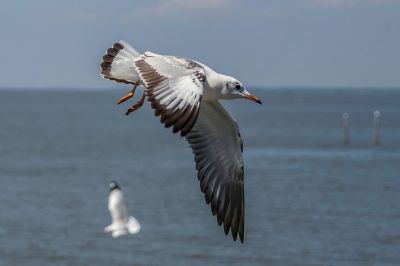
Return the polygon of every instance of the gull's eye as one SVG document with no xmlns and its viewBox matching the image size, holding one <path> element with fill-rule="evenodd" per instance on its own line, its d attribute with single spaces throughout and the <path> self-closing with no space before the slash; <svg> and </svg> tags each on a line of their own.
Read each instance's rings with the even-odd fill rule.
<svg viewBox="0 0 400 266">
<path fill-rule="evenodd" d="M 235 84 L 235 89 L 240 89 L 241 87 L 242 86 L 238 83 Z"/>
</svg>

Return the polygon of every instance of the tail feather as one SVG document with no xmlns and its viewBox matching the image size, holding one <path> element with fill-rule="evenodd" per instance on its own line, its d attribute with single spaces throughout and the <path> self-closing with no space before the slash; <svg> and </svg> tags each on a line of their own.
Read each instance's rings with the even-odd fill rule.
<svg viewBox="0 0 400 266">
<path fill-rule="evenodd" d="M 129 54 L 134 55 L 136 58 L 140 56 L 140 53 L 135 49 L 127 42 L 123 40 L 119 40 L 121 41 L 119 43 L 124 46 L 127 52 L 129 52 Z"/>
<path fill-rule="evenodd" d="M 118 82 L 129 84 L 140 84 L 140 77 L 136 71 L 134 62 L 136 58 L 140 56 L 140 53 L 136 50 L 128 43 L 121 40 L 120 42 L 114 43 L 113 47 L 108 49 L 106 54 L 103 57 L 101 65 L 101 74 L 104 78 L 112 80 Z"/>
</svg>

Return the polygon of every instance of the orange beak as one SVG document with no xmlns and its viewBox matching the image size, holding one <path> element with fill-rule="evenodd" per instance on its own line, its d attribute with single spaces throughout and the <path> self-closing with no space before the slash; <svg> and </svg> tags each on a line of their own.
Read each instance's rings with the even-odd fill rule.
<svg viewBox="0 0 400 266">
<path fill-rule="evenodd" d="M 248 93 L 244 93 L 244 96 L 245 98 L 255 102 L 259 104 L 262 104 L 262 101 L 258 97 L 247 92 Z"/>
</svg>

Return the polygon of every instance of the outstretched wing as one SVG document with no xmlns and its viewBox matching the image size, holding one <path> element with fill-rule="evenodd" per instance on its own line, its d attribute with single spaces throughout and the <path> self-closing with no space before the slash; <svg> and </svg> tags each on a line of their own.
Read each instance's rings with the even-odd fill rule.
<svg viewBox="0 0 400 266">
<path fill-rule="evenodd" d="M 135 60 L 136 69 L 146 88 L 146 94 L 149 101 L 157 116 L 161 116 L 161 122 L 165 124 L 165 128 L 173 126 L 173 132 L 175 133 L 180 131 L 182 136 L 185 136 L 191 129 L 196 120 L 199 111 L 200 103 L 203 93 L 203 85 L 206 79 L 205 73 L 203 67 L 197 63 L 188 59 L 171 56 L 163 56 L 147 52 Z"/>
<path fill-rule="evenodd" d="M 229 113 L 228 114 L 218 101 L 209 102 L 204 100 L 201 104 L 200 111 L 196 122 L 192 129 L 186 136 L 195 156 L 196 168 L 198 172 L 198 178 L 200 182 L 201 191 L 205 194 L 206 203 L 211 205 L 212 214 L 217 216 L 217 221 L 220 226 L 223 222 L 225 234 L 231 229 L 233 239 L 236 240 L 238 233 L 242 243 L 244 239 L 244 220 L 245 216 L 244 193 L 244 172 L 242 156 L 243 148 L 243 144 L 237 124 Z"/>
</svg>

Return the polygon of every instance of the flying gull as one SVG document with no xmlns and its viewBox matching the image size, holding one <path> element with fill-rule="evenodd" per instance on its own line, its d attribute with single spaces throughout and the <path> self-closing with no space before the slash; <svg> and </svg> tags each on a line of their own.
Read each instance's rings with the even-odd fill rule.
<svg viewBox="0 0 400 266">
<path fill-rule="evenodd" d="M 110 186 L 109 199 L 108 203 L 108 207 L 112 220 L 112 224 L 104 228 L 104 231 L 111 234 L 114 238 L 123 235 L 130 233 L 131 234 L 135 234 L 139 232 L 141 227 L 138 221 L 133 217 L 129 217 L 121 189 L 117 182 L 112 181 L 109 186 Z"/>
<path fill-rule="evenodd" d="M 245 206 L 244 189 L 244 172 L 242 155 L 243 149 L 243 144 L 237 123 L 219 102 L 219 100 L 245 98 L 261 104 L 261 100 L 248 92 L 241 82 L 232 77 L 218 73 L 202 63 L 189 59 L 177 56 L 165 56 L 149 52 L 141 54 L 125 41 L 121 41 L 114 44 L 103 57 L 101 65 L 101 75 L 105 78 L 118 82 L 132 85 L 133 89 L 116 103 L 120 104 L 133 97 L 136 87 L 142 85 L 145 89 L 139 101 L 133 105 L 126 111 L 126 116 L 141 107 L 146 97 L 165 127 L 172 127 L 173 133 L 179 133 L 186 138 L 193 151 L 201 190 L 205 195 L 206 203 L 211 205 L 212 214 L 216 215 L 218 224 L 223 224 L 225 235 L 231 230 L 232 236 L 235 242 L 238 234 L 242 243 L 244 239 Z"/>
</svg>

